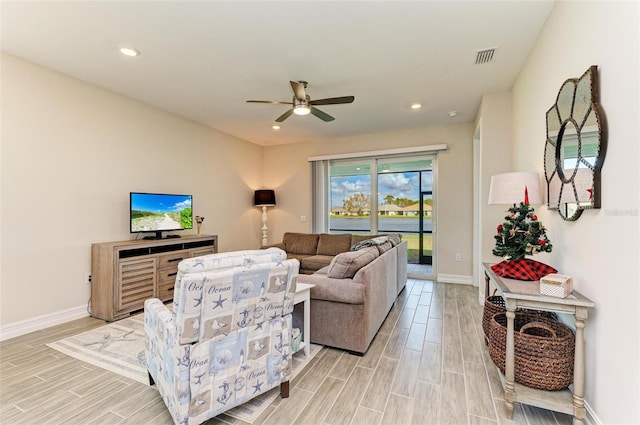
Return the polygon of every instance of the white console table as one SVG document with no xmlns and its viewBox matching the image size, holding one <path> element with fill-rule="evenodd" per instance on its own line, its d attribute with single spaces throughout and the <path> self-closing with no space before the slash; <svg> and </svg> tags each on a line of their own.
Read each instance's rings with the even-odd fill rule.
<svg viewBox="0 0 640 425">
<path fill-rule="evenodd" d="M 310 356 L 310 338 L 309 340 L 310 332 L 310 289 L 316 285 L 296 282 L 296 289 L 294 299 L 294 304 L 303 303 L 303 309 L 304 313 L 303 315 L 304 325 L 302 339 L 300 343 L 299 350 L 303 350 L 306 357 Z"/>
<path fill-rule="evenodd" d="M 584 403 L 584 376 L 585 372 L 584 331 L 589 309 L 595 306 L 593 302 L 575 290 L 566 298 L 558 298 L 540 295 L 539 281 L 525 281 L 503 278 L 495 274 L 491 269 L 491 263 L 483 263 L 485 271 L 486 292 L 488 295 L 490 282 L 493 282 L 499 294 L 504 298 L 506 306 L 507 329 L 505 373 L 502 377 L 508 417 L 513 416 L 514 402 L 518 402 L 572 415 L 574 425 L 582 425 L 586 414 Z M 570 314 L 575 315 L 575 351 L 573 393 L 568 389 L 557 391 L 546 391 L 530 388 L 514 382 L 514 324 L 515 312 L 517 308 L 524 308 Z"/>
</svg>

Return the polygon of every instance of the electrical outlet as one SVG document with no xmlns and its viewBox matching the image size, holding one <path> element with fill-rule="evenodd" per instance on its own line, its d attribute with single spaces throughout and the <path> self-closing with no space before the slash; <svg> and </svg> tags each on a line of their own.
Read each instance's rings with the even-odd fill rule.
<svg viewBox="0 0 640 425">
<path fill-rule="evenodd" d="M 91 273 L 85 273 L 85 284 L 90 285 L 91 283 L 92 278 Z"/>
<path fill-rule="evenodd" d="M 303 215 L 301 216 L 300 217 L 300 221 L 302 222 L 306 222 L 307 220 L 307 216 Z"/>
<path fill-rule="evenodd" d="M 458 252 L 455 256 L 455 261 L 458 262 L 462 261 L 462 255 L 459 253 Z"/>
</svg>

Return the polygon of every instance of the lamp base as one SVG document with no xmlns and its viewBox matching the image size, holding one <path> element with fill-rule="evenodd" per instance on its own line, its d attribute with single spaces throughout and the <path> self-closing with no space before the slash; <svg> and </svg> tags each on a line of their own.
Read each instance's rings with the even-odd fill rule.
<svg viewBox="0 0 640 425">
<path fill-rule="evenodd" d="M 522 259 L 518 260 L 506 260 L 491 266 L 492 271 L 497 275 L 502 277 L 526 281 L 536 281 L 545 276 L 552 273 L 557 273 L 557 270 L 543 263 L 529 259 Z"/>
<path fill-rule="evenodd" d="M 266 206 L 262 206 L 262 245 L 263 247 L 267 245 L 268 240 L 267 235 L 268 235 L 267 218 L 267 208 Z"/>
</svg>

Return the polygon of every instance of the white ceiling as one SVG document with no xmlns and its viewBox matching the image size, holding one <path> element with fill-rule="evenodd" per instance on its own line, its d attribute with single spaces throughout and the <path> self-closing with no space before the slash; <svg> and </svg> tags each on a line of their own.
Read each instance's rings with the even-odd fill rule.
<svg viewBox="0 0 640 425">
<path fill-rule="evenodd" d="M 252 1 L 34 1 L 1 1 L 1 42 L 3 51 L 198 122 L 221 131 L 264 146 L 426 126 L 473 121 L 483 94 L 510 89 L 525 61 L 554 2 L 550 1 L 377 1 Z M 289 80 L 307 80 L 310 99 L 354 95 L 355 103 L 318 107 L 336 118 L 333 122 L 324 122 L 313 116 L 290 116 L 277 132 L 271 129 L 275 119 L 288 109 L 288 105 L 248 104 L 247 99 L 292 101 Z M 498 47 L 493 63 L 474 65 L 476 50 Z M 117 51 L 123 45 L 136 47 L 142 54 L 135 58 L 125 57 Z M 424 104 L 417 112 L 408 107 L 415 101 Z M 447 115 L 452 109 L 459 113 L 453 119 Z"/>
</svg>

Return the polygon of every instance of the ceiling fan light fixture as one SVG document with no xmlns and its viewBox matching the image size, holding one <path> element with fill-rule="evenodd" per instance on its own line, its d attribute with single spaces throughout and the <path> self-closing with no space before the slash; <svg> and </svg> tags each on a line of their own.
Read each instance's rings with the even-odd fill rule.
<svg viewBox="0 0 640 425">
<path fill-rule="evenodd" d="M 325 122 L 329 122 L 335 120 L 335 118 L 319 109 L 315 106 L 322 105 L 327 105 L 346 104 L 354 102 L 355 96 L 345 96 L 312 100 L 305 90 L 308 84 L 306 81 L 290 81 L 291 88 L 293 92 L 293 97 L 291 102 L 267 100 L 247 100 L 248 103 L 286 104 L 293 106 L 275 120 L 278 123 L 282 122 L 294 114 L 302 116 L 311 114 Z"/>
<path fill-rule="evenodd" d="M 293 110 L 293 112 L 297 115 L 306 115 L 310 114 L 311 110 L 309 107 L 303 104 L 301 105 L 296 105 Z"/>
</svg>

